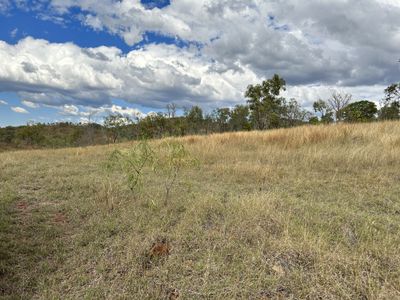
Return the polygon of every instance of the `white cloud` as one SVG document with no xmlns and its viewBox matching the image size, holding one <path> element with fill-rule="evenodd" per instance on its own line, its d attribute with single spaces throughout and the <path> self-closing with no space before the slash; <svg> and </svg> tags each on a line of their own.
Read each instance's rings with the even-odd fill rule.
<svg viewBox="0 0 400 300">
<path fill-rule="evenodd" d="M 100 106 L 111 103 L 111 99 L 118 98 L 133 103 L 159 108 L 164 108 L 167 103 L 173 101 L 182 106 L 198 103 L 206 105 L 210 104 L 217 105 L 221 103 L 241 101 L 244 87 L 249 83 L 257 81 L 257 76 L 245 66 L 241 66 L 241 73 L 233 70 L 215 71 L 207 57 L 200 56 L 196 48 L 180 48 L 170 45 L 148 45 L 141 49 L 134 50 L 125 55 L 115 48 L 111 47 L 103 47 L 83 49 L 73 44 L 53 44 L 43 40 L 36 40 L 32 38 L 25 38 L 15 45 L 11 45 L 0 41 L 0 56 L 4 58 L 3 62 L 0 66 L 0 90 L 17 91 L 32 102 L 54 105 L 73 105 Z"/>
<path fill-rule="evenodd" d="M 90 122 L 89 118 L 85 117 L 80 117 L 79 120 L 80 123 L 85 124 L 91 123 Z"/>
<path fill-rule="evenodd" d="M 303 106 L 305 108 L 311 111 L 313 110 L 312 106 L 313 102 L 319 99 L 329 99 L 332 95 L 333 92 L 341 92 L 348 93 L 354 95 L 353 100 L 369 100 L 374 102 L 379 105 L 381 101 L 383 91 L 386 87 L 382 85 L 363 86 L 349 87 L 339 87 L 332 85 L 300 85 L 298 86 L 289 86 L 287 90 L 283 95 L 288 98 L 294 98 L 300 102 Z"/>
<path fill-rule="evenodd" d="M 0 98 L 0 104 L 4 105 L 8 105 L 8 104 L 5 100 L 1 100 Z"/>
<path fill-rule="evenodd" d="M 139 118 L 139 119 L 144 117 L 146 115 L 137 109 L 126 107 L 122 107 L 117 105 L 113 105 L 110 107 L 100 107 L 98 113 L 115 114 L 119 114 L 128 117 L 136 119 Z"/>
<path fill-rule="evenodd" d="M 159 44 L 146 44 L 126 54 L 113 47 L 81 48 L 71 43 L 58 44 L 31 38 L 24 39 L 14 46 L 0 41 L 0 91 L 13 91 L 35 103 L 41 103 L 63 107 L 64 113 L 78 115 L 89 112 L 80 106 L 103 107 L 111 108 L 112 99 L 121 99 L 132 103 L 155 108 L 164 108 L 167 102 L 175 102 L 180 107 L 196 104 L 206 107 L 233 105 L 244 100 L 243 96 L 246 86 L 278 73 L 286 79 L 289 85 L 287 95 L 296 97 L 307 106 L 318 97 L 327 98 L 332 90 L 341 89 L 354 93 L 355 98 L 368 98 L 378 101 L 382 96 L 384 87 L 398 80 L 399 66 L 396 62 L 399 58 L 398 46 L 400 42 L 400 6 L 396 0 L 370 0 L 358 1 L 336 0 L 270 0 L 176 0 L 164 8 L 146 9 L 139 0 L 51 0 L 52 12 L 47 18 L 58 19 L 80 8 L 78 18 L 87 26 L 97 30 L 105 30 L 124 39 L 127 44 L 131 45 L 143 40 L 147 31 L 178 39 L 188 46 L 181 48 L 173 45 Z"/>
<path fill-rule="evenodd" d="M 65 104 L 61 109 L 60 114 L 65 115 L 74 116 L 78 116 L 79 114 L 79 108 L 77 106 L 73 105 L 71 105 Z"/>
<path fill-rule="evenodd" d="M 172 36 L 186 36 L 190 34 L 191 28 L 179 17 L 156 8 L 151 10 L 146 9 L 139 0 L 119 1 L 106 0 L 102 1 L 90 0 L 71 0 L 67 1 L 63 0 L 52 0 L 52 7 L 59 13 L 67 13 L 71 7 L 79 7 L 88 13 L 83 16 L 83 24 L 91 27 L 96 30 L 105 28 L 110 32 L 121 36 L 127 44 L 132 45 L 142 40 L 143 34 L 147 31 L 159 32 L 163 28 L 165 32 Z"/>
<path fill-rule="evenodd" d="M 130 118 L 135 120 L 142 118 L 146 115 L 137 109 L 128 107 L 122 107 L 118 105 L 105 106 L 95 107 L 90 107 L 70 105 L 65 105 L 59 108 L 59 113 L 66 116 L 75 117 L 79 117 L 80 122 L 86 122 L 93 121 L 96 119 L 102 118 L 110 114 L 119 114 Z"/>
<path fill-rule="evenodd" d="M 26 114 L 30 113 L 25 109 L 21 107 L 11 107 L 11 110 L 17 113 Z"/>
<path fill-rule="evenodd" d="M 96 29 L 104 29 L 123 38 L 127 44 L 131 45 L 142 40 L 146 32 L 150 31 L 185 40 L 198 42 L 203 45 L 202 54 L 219 62 L 223 69 L 237 69 L 237 65 L 248 66 L 261 77 L 279 73 L 292 84 L 312 84 L 323 83 L 347 86 L 378 84 L 389 84 L 398 78 L 399 67 L 394 63 L 398 58 L 398 46 L 400 42 L 400 5 L 398 0 L 364 0 L 361 5 L 359 1 L 329 0 L 277 0 L 273 1 L 257 0 L 187 0 L 171 1 L 171 4 L 161 9 L 145 9 L 140 0 L 123 0 L 119 1 L 105 0 L 52 0 L 52 6 L 60 13 L 66 13 L 73 7 L 79 7 L 86 13 L 83 23 Z"/>
<path fill-rule="evenodd" d="M 18 32 L 18 28 L 13 29 L 10 33 L 10 37 L 12 38 L 15 38 Z"/>
<path fill-rule="evenodd" d="M 27 107 L 32 108 L 38 108 L 41 106 L 38 104 L 30 101 L 24 100 L 22 100 L 21 103 Z"/>
</svg>

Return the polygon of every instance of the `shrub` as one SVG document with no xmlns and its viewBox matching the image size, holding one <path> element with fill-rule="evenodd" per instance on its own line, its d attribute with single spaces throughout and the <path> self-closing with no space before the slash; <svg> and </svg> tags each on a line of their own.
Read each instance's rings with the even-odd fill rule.
<svg viewBox="0 0 400 300">
<path fill-rule="evenodd" d="M 162 179 L 165 190 L 165 204 L 167 204 L 170 196 L 170 191 L 178 182 L 178 178 L 181 170 L 187 167 L 197 166 L 198 162 L 185 148 L 183 144 L 173 141 L 167 141 L 163 142 L 157 147 L 152 149 L 147 141 L 142 141 L 131 149 L 124 151 L 114 151 L 111 155 L 108 161 L 108 169 L 116 169 L 123 172 L 126 177 L 129 188 L 133 191 L 139 192 L 143 187 L 144 178 L 147 177 L 145 171 L 147 170 L 156 174 Z"/>
<path fill-rule="evenodd" d="M 117 150 L 112 153 L 110 157 L 107 165 L 108 169 L 117 169 L 123 172 L 126 177 L 129 188 L 133 191 L 139 191 L 142 187 L 143 182 L 144 170 L 147 165 L 151 165 L 154 159 L 154 152 L 146 141 L 142 141 L 133 148 L 126 151 L 121 151 Z"/>
<path fill-rule="evenodd" d="M 180 173 L 182 169 L 189 167 L 193 167 L 197 165 L 198 161 L 185 149 L 184 145 L 178 142 L 172 141 L 168 141 L 161 143 L 156 154 L 153 166 L 153 170 L 164 180 L 165 196 L 165 203 L 167 203 L 169 198 L 171 189 L 176 185 Z"/>
</svg>

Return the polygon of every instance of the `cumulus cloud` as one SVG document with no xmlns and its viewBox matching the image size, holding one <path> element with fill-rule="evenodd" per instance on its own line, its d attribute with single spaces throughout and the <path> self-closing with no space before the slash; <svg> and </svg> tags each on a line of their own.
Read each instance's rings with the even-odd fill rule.
<svg viewBox="0 0 400 300">
<path fill-rule="evenodd" d="M 21 107 L 11 107 L 11 110 L 17 113 L 26 114 L 30 113 L 25 109 Z"/>
<path fill-rule="evenodd" d="M 69 105 L 65 104 L 61 109 L 60 114 L 65 115 L 74 116 L 78 116 L 80 112 L 78 107 L 74 105 Z"/>
<path fill-rule="evenodd" d="M 114 105 L 95 107 L 90 107 L 70 105 L 65 105 L 59 108 L 59 114 L 72 117 L 79 117 L 80 122 L 85 123 L 90 121 L 90 120 L 102 118 L 108 115 L 113 114 L 119 114 L 123 116 L 128 117 L 135 120 L 140 119 L 147 116 L 139 110 L 134 108 L 127 107 L 123 107 L 118 105 Z"/>
<path fill-rule="evenodd" d="M 257 77 L 252 71 L 245 66 L 241 66 L 241 73 L 228 69 L 220 73 L 209 68 L 212 62 L 205 57 L 201 56 L 196 48 L 182 48 L 172 45 L 148 45 L 140 49 L 123 54 L 116 47 L 103 47 L 83 49 L 71 43 L 61 44 L 50 43 L 44 40 L 39 40 L 28 37 L 13 45 L 0 41 L 0 56 L 4 59 L 0 67 L 0 90 L 17 91 L 32 102 L 63 106 L 64 104 L 73 105 L 100 106 L 111 103 L 114 98 L 122 99 L 132 103 L 159 108 L 164 108 L 167 103 L 173 101 L 182 106 L 196 103 L 217 105 L 229 101 L 239 101 L 242 97 L 243 90 L 248 83 L 256 81 Z"/>
<path fill-rule="evenodd" d="M 73 8 L 79 7 L 84 13 L 82 19 L 83 24 L 91 27 L 96 30 L 106 28 L 110 33 L 120 35 L 128 45 L 132 45 L 142 40 L 146 31 L 160 32 L 163 27 L 163 32 L 167 33 L 171 36 L 186 36 L 190 33 L 191 29 L 185 21 L 174 15 L 157 8 L 149 9 L 141 4 L 140 0 L 119 1 L 105 0 L 101 1 L 93 0 L 53 0 L 51 3 L 54 10 L 58 13 L 62 14 L 67 13 Z"/>
<path fill-rule="evenodd" d="M 133 108 L 126 107 L 122 107 L 117 105 L 113 105 L 107 107 L 93 108 L 88 111 L 88 113 L 105 114 L 119 114 L 123 116 L 135 119 L 140 119 L 146 116 L 146 115 L 137 109 Z"/>
<path fill-rule="evenodd" d="M 47 16 L 49 20 L 72 14 L 86 26 L 120 36 L 129 46 L 145 40 L 146 33 L 150 32 L 179 39 L 186 47 L 162 44 L 145 44 L 126 54 L 113 47 L 81 48 L 71 43 L 58 44 L 26 37 L 14 46 L 0 41 L 0 57 L 4 58 L 0 68 L 0 90 L 17 92 L 32 102 L 59 106 L 73 114 L 80 115 L 79 106 L 111 107 L 111 101 L 116 98 L 153 108 L 163 108 L 169 102 L 175 102 L 181 107 L 197 104 L 207 107 L 233 105 L 243 101 L 243 94 L 248 84 L 254 83 L 278 73 L 286 79 L 289 86 L 287 95 L 295 97 L 307 106 L 319 97 L 327 98 L 333 90 L 339 89 L 354 93 L 356 98 L 380 99 L 385 85 L 398 81 L 399 65 L 395 62 L 399 59 L 400 31 L 400 6 L 397 0 L 366 0 L 360 1 L 338 0 L 276 0 L 272 1 L 258 0 L 176 0 L 162 8 L 143 5 L 140 0 L 51 0 Z M 77 106 L 79 113 L 72 108 Z"/>
<path fill-rule="evenodd" d="M 88 119 L 90 118 L 85 117 L 80 117 L 79 122 L 80 123 L 84 124 L 88 124 L 92 121 Z"/>
<path fill-rule="evenodd" d="M 38 104 L 30 101 L 24 100 L 22 100 L 21 103 L 27 107 L 32 108 L 38 108 L 41 106 Z"/>
<path fill-rule="evenodd" d="M 105 0 L 72 0 L 68 1 L 52 0 L 52 6 L 60 13 L 68 12 L 75 6 L 84 11 L 84 23 L 96 29 L 102 28 L 120 36 L 130 45 L 142 40 L 145 32 L 150 31 L 156 32 L 169 36 L 176 36 L 187 41 L 194 41 L 203 45 L 203 52 L 226 68 L 237 69 L 237 65 L 247 65 L 261 77 L 278 73 L 285 77 L 291 84 L 310 84 L 323 83 L 347 86 L 378 84 L 388 84 L 398 79 L 398 68 L 395 63 L 400 42 L 400 6 L 396 0 L 374 0 L 354 1 L 333 0 L 329 1 L 313 0 L 308 1 L 296 0 L 278 0 L 274 1 L 256 0 L 200 0 L 196 1 L 190 0 L 171 1 L 171 4 L 161 9 L 146 9 L 139 0 L 123 0 L 119 1 Z"/>
</svg>

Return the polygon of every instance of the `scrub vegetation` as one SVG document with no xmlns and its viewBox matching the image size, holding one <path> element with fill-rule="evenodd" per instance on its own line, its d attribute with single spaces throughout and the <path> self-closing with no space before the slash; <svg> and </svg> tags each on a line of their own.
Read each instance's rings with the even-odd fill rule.
<svg viewBox="0 0 400 300">
<path fill-rule="evenodd" d="M 319 99 L 313 103 L 313 111 L 306 111 L 295 98 L 287 99 L 281 95 L 286 89 L 286 81 L 277 74 L 257 85 L 249 85 L 244 95 L 246 99 L 246 104 L 238 104 L 233 107 L 222 107 L 206 113 L 199 106 L 185 107 L 180 107 L 184 115 L 177 115 L 177 106 L 173 103 L 167 104 L 165 112 L 150 113 L 145 116 L 132 118 L 128 116 L 119 114 L 111 114 L 105 117 L 103 122 L 73 123 L 30 123 L 25 126 L 0 128 L 0 151 L 15 149 L 59 148 L 66 147 L 106 144 L 136 140 L 172 137 L 179 137 L 191 135 L 203 135 L 217 133 L 288 128 L 305 125 L 331 124 L 337 122 L 360 123 L 395 120 L 400 120 L 400 83 L 391 85 L 384 90 L 385 97 L 381 101 L 379 110 L 375 101 L 353 99 L 351 94 L 335 91 L 327 100 Z"/>
</svg>

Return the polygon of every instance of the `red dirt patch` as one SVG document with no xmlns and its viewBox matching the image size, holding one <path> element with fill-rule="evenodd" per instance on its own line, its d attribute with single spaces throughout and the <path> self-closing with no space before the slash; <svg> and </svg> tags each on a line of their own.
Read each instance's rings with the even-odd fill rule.
<svg viewBox="0 0 400 300">
<path fill-rule="evenodd" d="M 152 257 L 159 257 L 168 255 L 170 252 L 170 246 L 166 239 L 163 239 L 163 240 L 153 243 L 152 247 L 149 252 L 149 256 Z"/>
<path fill-rule="evenodd" d="M 67 219 L 65 215 L 63 213 L 59 212 L 60 213 L 56 213 L 53 218 L 53 222 L 61 224 L 66 223 L 67 223 Z"/>
<path fill-rule="evenodd" d="M 168 241 L 165 238 L 158 241 L 154 242 L 151 248 L 145 254 L 143 265 L 144 268 L 147 269 L 151 268 L 154 264 L 154 263 L 161 262 L 163 258 L 166 258 L 169 254 L 171 250 L 171 247 Z"/>
<path fill-rule="evenodd" d="M 20 202 L 18 202 L 17 205 L 17 209 L 22 210 L 26 210 L 28 208 L 28 204 L 26 202 L 22 201 Z"/>
</svg>

